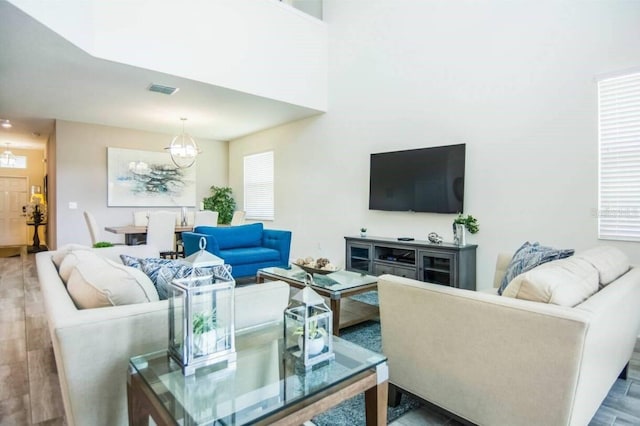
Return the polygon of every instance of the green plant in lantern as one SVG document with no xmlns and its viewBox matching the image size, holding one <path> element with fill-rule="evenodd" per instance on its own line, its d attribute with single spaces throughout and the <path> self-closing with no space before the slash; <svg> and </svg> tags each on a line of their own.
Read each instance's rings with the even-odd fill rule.
<svg viewBox="0 0 640 426">
<path fill-rule="evenodd" d="M 217 319 L 216 310 L 211 310 L 213 311 L 195 313 L 193 317 L 193 331 L 194 335 L 200 335 L 211 331 L 216 329 L 217 323 Z"/>
<path fill-rule="evenodd" d="M 222 187 L 210 186 L 211 196 L 203 199 L 203 206 L 205 210 L 218 211 L 218 224 L 230 224 L 236 205 L 232 195 L 232 189 L 229 187 Z"/>
</svg>

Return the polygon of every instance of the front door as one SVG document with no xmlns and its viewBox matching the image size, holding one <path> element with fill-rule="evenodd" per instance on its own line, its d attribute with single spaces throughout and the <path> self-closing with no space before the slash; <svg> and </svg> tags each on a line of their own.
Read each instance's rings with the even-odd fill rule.
<svg viewBox="0 0 640 426">
<path fill-rule="evenodd" d="M 27 177 L 0 177 L 0 246 L 7 245 L 27 245 L 27 239 L 26 219 L 21 208 L 26 205 L 28 201 L 27 196 L 28 192 Z"/>
</svg>

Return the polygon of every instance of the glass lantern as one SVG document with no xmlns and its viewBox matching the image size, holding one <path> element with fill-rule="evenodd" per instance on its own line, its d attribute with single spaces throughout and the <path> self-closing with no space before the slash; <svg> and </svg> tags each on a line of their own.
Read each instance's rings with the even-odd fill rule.
<svg viewBox="0 0 640 426">
<path fill-rule="evenodd" d="M 290 306 L 284 311 L 284 331 L 286 352 L 301 360 L 305 369 L 309 369 L 318 363 L 328 360 L 334 359 L 332 335 L 333 318 L 332 311 L 325 303 L 323 298 L 308 285 L 293 297 Z M 311 275 L 307 274 L 307 280 L 312 281 Z"/>
<path fill-rule="evenodd" d="M 235 281 L 231 275 L 231 268 L 228 264 L 205 269 L 194 268 L 194 272 L 190 277 L 172 280 L 169 290 L 169 354 L 181 367 L 185 375 L 192 375 L 197 368 L 224 362 L 231 368 L 235 368 L 236 358 L 234 324 L 234 295 Z"/>
</svg>

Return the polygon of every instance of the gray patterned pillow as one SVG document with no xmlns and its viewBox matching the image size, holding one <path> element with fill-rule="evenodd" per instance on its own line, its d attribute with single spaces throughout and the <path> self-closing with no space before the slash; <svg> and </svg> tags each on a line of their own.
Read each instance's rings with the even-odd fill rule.
<svg viewBox="0 0 640 426">
<path fill-rule="evenodd" d="M 190 277 L 193 271 L 194 276 L 198 277 L 212 274 L 212 267 L 202 268 L 198 267 L 194 269 L 192 266 L 183 264 L 179 265 L 169 265 L 163 266 L 158 270 L 156 281 L 154 281 L 160 300 L 167 299 L 169 294 L 169 284 L 175 279 Z"/>
<path fill-rule="evenodd" d="M 139 258 L 123 254 L 121 254 L 120 257 L 124 265 L 138 269 L 145 273 L 153 283 L 157 290 L 161 300 L 166 299 L 167 298 L 166 289 L 158 287 L 158 277 L 160 270 L 164 267 L 184 267 L 188 265 L 184 262 L 179 260 L 156 258 Z"/>
<path fill-rule="evenodd" d="M 147 258 L 143 259 L 139 259 L 140 261 L 142 271 L 146 274 L 157 287 L 157 278 L 158 274 L 162 267 L 170 266 L 175 267 L 185 266 L 187 265 L 184 261 L 168 259 L 158 258 Z"/>
<path fill-rule="evenodd" d="M 517 276 L 532 269 L 537 266 L 552 261 L 568 257 L 574 254 L 574 249 L 555 249 L 551 247 L 541 245 L 537 242 L 531 243 L 525 242 L 514 254 L 504 276 L 497 294 L 502 295 L 503 291 L 512 280 Z"/>
<path fill-rule="evenodd" d="M 124 254 L 120 254 L 120 256 L 122 263 L 126 266 L 134 267 L 134 268 L 138 269 L 142 269 L 141 263 L 139 262 L 143 259 Z"/>
</svg>

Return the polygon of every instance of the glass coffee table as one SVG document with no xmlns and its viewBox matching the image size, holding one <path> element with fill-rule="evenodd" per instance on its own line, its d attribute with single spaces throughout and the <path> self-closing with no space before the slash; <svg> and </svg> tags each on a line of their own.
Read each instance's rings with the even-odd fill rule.
<svg viewBox="0 0 640 426">
<path fill-rule="evenodd" d="M 341 270 L 325 275 L 313 273 L 314 283 L 312 287 L 314 291 L 330 300 L 330 305 L 333 315 L 333 329 L 334 335 L 339 336 L 340 329 L 372 319 L 379 315 L 379 307 L 354 300 L 348 297 L 377 289 L 377 277 L 361 273 Z M 306 272 L 293 264 L 289 269 L 273 267 L 258 269 L 256 283 L 262 283 L 266 280 L 281 280 L 296 288 L 304 288 Z"/>
<path fill-rule="evenodd" d="M 130 425 L 147 425 L 150 415 L 158 425 L 271 425 L 299 425 L 345 400 L 364 391 L 367 425 L 387 425 L 388 370 L 385 356 L 371 351 L 334 336 L 332 336 L 335 359 L 321 363 L 307 371 L 289 354 L 284 351 L 282 323 L 273 323 L 236 333 L 237 359 L 235 369 L 225 369 L 215 365 L 198 369 L 192 376 L 184 376 L 179 365 L 169 357 L 165 350 L 131 358 L 127 387 Z"/>
</svg>

